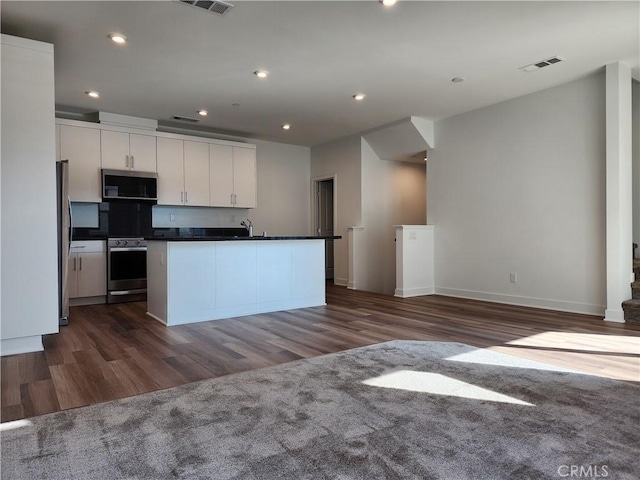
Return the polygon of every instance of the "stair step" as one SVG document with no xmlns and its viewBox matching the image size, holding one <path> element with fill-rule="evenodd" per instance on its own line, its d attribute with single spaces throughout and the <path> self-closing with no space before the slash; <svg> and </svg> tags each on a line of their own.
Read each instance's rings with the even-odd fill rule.
<svg viewBox="0 0 640 480">
<path fill-rule="evenodd" d="M 632 299 L 626 301 L 622 303 L 622 307 L 624 311 L 625 322 L 629 323 L 640 324 L 640 299 Z"/>
</svg>

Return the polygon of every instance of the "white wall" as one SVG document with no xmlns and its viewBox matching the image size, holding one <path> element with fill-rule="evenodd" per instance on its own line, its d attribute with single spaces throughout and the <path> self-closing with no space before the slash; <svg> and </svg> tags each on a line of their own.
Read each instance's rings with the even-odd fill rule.
<svg viewBox="0 0 640 480">
<path fill-rule="evenodd" d="M 258 181 L 258 201 L 257 208 L 249 210 L 248 214 L 254 225 L 254 232 L 258 234 L 265 230 L 268 234 L 279 235 L 307 235 L 311 234 L 309 201 L 310 196 L 311 152 L 309 147 L 297 146 L 257 140 L 250 140 L 256 145 Z"/>
<path fill-rule="evenodd" d="M 640 258 L 640 83 L 634 80 L 632 86 L 632 140 L 633 184 L 633 242 L 639 245 L 635 252 L 636 258 Z"/>
<path fill-rule="evenodd" d="M 1 311 L 0 326 L 2 355 L 42 350 L 41 335 L 58 332 L 58 277 L 55 142 L 53 45 L 2 35 L 1 104 L 1 233 Z"/>
<path fill-rule="evenodd" d="M 334 252 L 335 284 L 347 285 L 349 276 L 348 261 L 348 238 L 347 229 L 351 226 L 359 226 L 362 221 L 361 198 L 361 141 L 360 136 L 356 135 L 311 149 L 311 179 L 336 175 L 337 213 L 335 235 L 341 235 L 343 239 L 334 241 Z M 309 194 L 309 200 L 306 204 L 309 210 L 311 198 Z"/>
<path fill-rule="evenodd" d="M 436 125 L 436 149 L 430 152 L 428 167 L 428 223 L 436 224 L 436 291 L 446 294 L 564 310 L 603 314 L 605 302 L 605 95 L 604 74 L 598 74 L 574 82 L 440 121 Z M 517 283 L 510 283 L 510 272 L 517 273 Z"/>
<path fill-rule="evenodd" d="M 362 208 L 364 247 L 363 281 L 358 287 L 359 289 L 392 295 L 396 287 L 396 274 L 395 225 L 420 225 L 426 223 L 426 167 L 424 163 L 420 164 L 385 160 L 380 159 L 367 142 L 362 138 Z"/>
</svg>

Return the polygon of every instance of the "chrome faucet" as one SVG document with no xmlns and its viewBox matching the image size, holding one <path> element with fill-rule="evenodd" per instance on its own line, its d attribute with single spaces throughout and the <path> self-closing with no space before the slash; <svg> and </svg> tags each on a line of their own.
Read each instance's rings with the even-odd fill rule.
<svg viewBox="0 0 640 480">
<path fill-rule="evenodd" d="M 252 223 L 248 218 L 246 221 L 243 221 L 242 220 L 241 225 L 245 227 L 249 233 L 249 237 L 253 237 L 253 227 Z"/>
</svg>

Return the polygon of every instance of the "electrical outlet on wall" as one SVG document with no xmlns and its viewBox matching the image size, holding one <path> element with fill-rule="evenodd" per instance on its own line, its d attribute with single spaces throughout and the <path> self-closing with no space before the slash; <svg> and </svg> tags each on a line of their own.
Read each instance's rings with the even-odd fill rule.
<svg viewBox="0 0 640 480">
<path fill-rule="evenodd" d="M 171 213 L 170 212 L 169 218 L 170 222 L 175 222 L 175 214 Z"/>
<path fill-rule="evenodd" d="M 513 272 L 511 272 L 510 275 L 510 283 L 517 283 L 517 274 Z"/>
</svg>

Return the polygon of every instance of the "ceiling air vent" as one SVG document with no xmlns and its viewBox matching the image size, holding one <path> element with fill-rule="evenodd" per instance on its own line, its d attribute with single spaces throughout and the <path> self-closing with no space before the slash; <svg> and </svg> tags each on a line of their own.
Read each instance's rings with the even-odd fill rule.
<svg viewBox="0 0 640 480">
<path fill-rule="evenodd" d="M 183 121 L 185 122 L 196 123 L 200 120 L 193 118 L 175 115 L 174 115 L 170 118 L 173 120 Z"/>
<path fill-rule="evenodd" d="M 227 13 L 234 5 L 217 0 L 179 0 L 181 3 L 186 4 L 203 9 L 212 13 L 219 15 L 223 15 Z"/>
<path fill-rule="evenodd" d="M 521 70 L 525 72 L 532 72 L 539 69 L 564 61 L 564 58 L 557 56 L 555 56 L 550 58 L 533 63 L 519 68 Z"/>
</svg>

